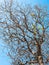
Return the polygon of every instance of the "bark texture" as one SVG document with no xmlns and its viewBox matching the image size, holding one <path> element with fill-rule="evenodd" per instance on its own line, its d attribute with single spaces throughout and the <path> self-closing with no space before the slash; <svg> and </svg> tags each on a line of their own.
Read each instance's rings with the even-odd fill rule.
<svg viewBox="0 0 49 65">
<path fill-rule="evenodd" d="M 43 58 L 41 52 L 41 45 L 37 44 L 37 51 L 38 49 L 37 54 L 37 58 L 39 65 L 44 65 Z"/>
</svg>

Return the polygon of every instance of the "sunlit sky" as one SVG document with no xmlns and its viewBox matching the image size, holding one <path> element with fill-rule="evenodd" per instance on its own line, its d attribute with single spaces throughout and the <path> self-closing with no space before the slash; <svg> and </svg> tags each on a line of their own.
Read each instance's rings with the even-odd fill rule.
<svg viewBox="0 0 49 65">
<path fill-rule="evenodd" d="M 6 50 L 7 51 L 3 46 L 3 42 L 4 43 L 0 38 L 0 65 L 10 65 L 9 61 L 10 61 L 6 54 Z M 49 0 L 18 0 L 19 4 L 20 2 L 22 6 L 22 3 L 24 3 L 32 5 L 37 5 L 35 4 L 43 5 L 47 5 L 48 7 L 49 3 Z M 4 0 L 0 0 L 0 4 L 4 2 Z M 14 1 L 15 1 L 16 0 L 14 0 Z M 3 52 L 3 50 L 4 50 L 4 51 Z"/>
</svg>

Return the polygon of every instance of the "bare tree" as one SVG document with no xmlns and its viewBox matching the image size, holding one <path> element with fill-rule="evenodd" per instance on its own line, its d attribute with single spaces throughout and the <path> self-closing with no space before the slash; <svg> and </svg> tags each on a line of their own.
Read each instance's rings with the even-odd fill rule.
<svg viewBox="0 0 49 65">
<path fill-rule="evenodd" d="M 47 8 L 41 8 L 38 6 L 37 5 L 32 8 L 28 6 L 24 7 L 24 8 L 20 6 L 17 5 L 16 7 L 16 4 L 14 8 L 12 0 L 10 0 L 10 2 L 9 3 L 5 2 L 5 6 L 1 7 L 1 9 L 0 13 L 1 11 L 0 15 L 1 13 L 0 18 L 1 16 L 0 20 L 1 18 L 0 22 L 1 32 L 3 36 L 3 38 L 7 45 L 9 49 L 8 54 L 8 55 L 11 59 L 12 61 L 12 65 L 25 65 L 34 64 L 35 63 L 40 65 L 44 65 L 48 62 L 49 62 L 48 58 L 47 58 L 49 55 L 47 50 L 46 49 L 48 48 L 49 42 L 49 38 L 48 40 L 49 36 L 49 32 L 48 34 L 49 30 L 49 13 Z M 9 4 L 8 6 L 6 5 Z"/>
</svg>

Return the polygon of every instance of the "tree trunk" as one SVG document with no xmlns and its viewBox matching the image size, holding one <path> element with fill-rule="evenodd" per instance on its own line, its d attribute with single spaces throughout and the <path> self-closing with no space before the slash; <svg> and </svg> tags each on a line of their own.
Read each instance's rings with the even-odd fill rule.
<svg viewBox="0 0 49 65">
<path fill-rule="evenodd" d="M 39 65 L 44 65 L 43 60 L 43 58 L 41 52 L 41 45 L 37 44 L 37 58 Z"/>
</svg>

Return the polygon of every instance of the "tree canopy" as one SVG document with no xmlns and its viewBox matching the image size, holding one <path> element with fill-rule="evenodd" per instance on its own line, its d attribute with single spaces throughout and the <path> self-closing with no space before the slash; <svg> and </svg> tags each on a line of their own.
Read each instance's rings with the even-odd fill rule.
<svg viewBox="0 0 49 65">
<path fill-rule="evenodd" d="M 0 24 L 1 32 L 0 32 L 2 36 L 3 41 L 4 40 L 8 47 L 9 48 L 8 55 L 11 59 L 12 61 L 12 65 L 26 65 L 35 64 L 33 63 L 41 65 L 46 65 L 47 63 L 48 61 L 49 63 L 49 58 L 48 60 L 49 55 L 48 50 L 49 52 L 48 46 L 49 48 L 49 13 L 47 8 L 38 6 L 36 5 L 33 7 L 29 6 L 31 5 L 24 7 L 24 8 L 18 5 L 15 5 L 15 7 L 13 7 L 12 0 L 9 2 L 11 3 L 6 3 L 5 1 L 5 5 L 2 7 L 1 5 L 0 12 L 1 12 L 0 15 Z M 9 4 L 8 6 L 6 5 Z"/>
</svg>

